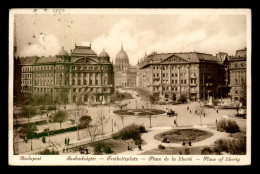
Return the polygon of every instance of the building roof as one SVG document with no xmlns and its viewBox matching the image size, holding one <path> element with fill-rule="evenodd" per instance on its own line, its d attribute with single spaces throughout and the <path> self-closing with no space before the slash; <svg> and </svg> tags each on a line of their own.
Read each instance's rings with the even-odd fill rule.
<svg viewBox="0 0 260 174">
<path fill-rule="evenodd" d="M 63 49 L 65 48 L 63 46 L 62 49 L 60 51 L 57 55 L 58 56 L 68 56 L 69 55 L 67 51 Z"/>
<path fill-rule="evenodd" d="M 35 57 L 29 57 L 21 58 L 21 63 L 22 65 L 26 65 L 26 64 L 30 65 L 35 63 L 39 57 L 33 56 Z"/>
<path fill-rule="evenodd" d="M 181 59 L 182 59 L 187 62 L 196 63 L 204 61 L 216 63 L 221 63 L 221 60 L 217 57 L 210 54 L 195 52 L 176 53 L 161 53 L 159 54 L 155 52 L 151 54 L 142 59 L 141 64 L 141 66 L 145 66 L 149 64 L 160 63 L 169 58 L 173 56 L 175 56 Z"/>
<path fill-rule="evenodd" d="M 236 58 L 246 58 L 247 49 L 245 48 L 246 49 L 238 50 L 236 52 Z"/>
<path fill-rule="evenodd" d="M 122 60 L 128 60 L 128 56 L 126 52 L 123 50 L 123 46 L 121 46 L 121 50 L 117 53 L 115 60 L 121 59 Z"/>
<path fill-rule="evenodd" d="M 103 50 L 100 54 L 99 57 L 102 58 L 109 58 L 110 57 L 108 53 L 106 52 L 105 52 L 104 48 Z"/>
<path fill-rule="evenodd" d="M 70 52 L 71 56 L 86 55 L 97 56 L 97 54 L 92 50 L 90 46 L 75 46 L 75 48 L 76 49 L 72 50 L 71 54 Z"/>
<path fill-rule="evenodd" d="M 193 52 L 190 52 L 186 53 L 174 53 L 174 55 L 183 59 L 190 62 L 195 62 L 206 61 L 210 61 L 217 62 L 220 60 L 217 57 L 210 54 L 203 53 Z"/>
<path fill-rule="evenodd" d="M 55 63 L 57 59 L 56 57 L 41 57 L 37 62 L 37 64 L 44 63 Z"/>
</svg>

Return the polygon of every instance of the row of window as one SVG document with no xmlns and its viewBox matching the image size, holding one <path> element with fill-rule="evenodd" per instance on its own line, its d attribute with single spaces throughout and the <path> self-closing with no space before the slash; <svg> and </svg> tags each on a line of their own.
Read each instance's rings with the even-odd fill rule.
<svg viewBox="0 0 260 174">
<path fill-rule="evenodd" d="M 30 74 L 22 74 L 22 78 L 26 78 L 24 79 L 28 78 L 31 78 L 32 75 Z"/>
<path fill-rule="evenodd" d="M 187 73 L 180 73 L 180 76 L 183 77 L 187 77 Z M 159 77 L 159 73 L 153 73 L 153 77 Z M 178 73 L 172 73 L 172 77 L 178 77 Z M 168 73 L 162 73 L 163 78 L 164 77 L 168 77 Z M 195 76 L 196 78 L 196 73 L 192 73 L 191 76 Z"/>
<path fill-rule="evenodd" d="M 163 67 L 157 66 L 153 66 L 153 69 L 156 70 L 163 68 L 161 69 L 163 70 L 168 70 L 169 68 L 174 69 L 178 69 L 178 66 L 179 65 L 174 65 L 176 66 L 161 66 Z M 196 65 L 192 65 L 191 64 L 190 69 L 197 69 L 197 66 Z M 184 69 L 188 67 L 184 65 L 179 66 L 181 68 L 179 69 Z"/>
<path fill-rule="evenodd" d="M 240 66 L 241 68 L 245 68 L 246 67 L 246 63 L 242 62 L 240 63 L 232 63 L 232 67 L 237 68 Z"/>
<path fill-rule="evenodd" d="M 72 66 L 71 69 L 74 70 L 100 70 L 101 68 L 100 66 Z M 102 67 L 102 69 L 103 70 L 107 70 L 110 68 L 106 67 Z"/>
</svg>

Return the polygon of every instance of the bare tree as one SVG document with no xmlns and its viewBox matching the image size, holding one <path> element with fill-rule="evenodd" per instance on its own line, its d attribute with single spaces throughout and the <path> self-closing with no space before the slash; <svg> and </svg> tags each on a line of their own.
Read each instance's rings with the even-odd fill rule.
<svg viewBox="0 0 260 174">
<path fill-rule="evenodd" d="M 154 108 L 154 104 L 155 100 L 154 96 L 147 91 L 145 91 L 144 93 L 143 91 L 142 98 L 143 98 L 146 111 L 148 111 L 149 115 L 150 126 L 149 126 L 151 129 L 152 125 L 152 120 L 151 109 Z"/>
<path fill-rule="evenodd" d="M 101 125 L 102 130 L 102 134 L 104 134 L 104 126 L 109 120 L 109 118 L 106 118 L 105 114 L 104 116 L 104 112 L 102 109 L 101 111 L 98 111 L 97 115 L 98 113 L 98 118 L 97 122 L 100 126 Z"/>
<path fill-rule="evenodd" d="M 59 111 L 55 114 L 54 114 L 53 118 L 53 122 L 57 122 L 60 123 L 60 130 L 61 128 L 62 121 L 63 123 L 66 119 L 67 121 L 68 116 L 67 112 L 63 111 Z"/>
<path fill-rule="evenodd" d="M 29 124 L 24 124 L 19 131 L 19 135 L 21 139 L 22 138 L 26 140 L 26 143 L 28 139 L 31 139 L 31 150 L 33 150 L 32 142 L 33 138 L 33 137 L 35 134 L 37 130 L 37 128 L 34 123 L 27 123 Z"/>
</svg>

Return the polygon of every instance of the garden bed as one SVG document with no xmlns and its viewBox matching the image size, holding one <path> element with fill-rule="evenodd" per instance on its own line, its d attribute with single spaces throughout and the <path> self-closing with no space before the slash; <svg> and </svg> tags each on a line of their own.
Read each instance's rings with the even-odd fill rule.
<svg viewBox="0 0 260 174">
<path fill-rule="evenodd" d="M 184 140 L 187 144 L 189 140 L 190 141 L 193 143 L 196 142 L 201 141 L 210 137 L 213 136 L 213 133 L 206 131 L 204 131 L 196 129 L 177 129 L 168 131 L 155 135 L 155 137 L 154 138 L 160 141 L 161 141 L 163 137 L 165 137 L 169 139 L 171 143 L 182 143 Z"/>
</svg>

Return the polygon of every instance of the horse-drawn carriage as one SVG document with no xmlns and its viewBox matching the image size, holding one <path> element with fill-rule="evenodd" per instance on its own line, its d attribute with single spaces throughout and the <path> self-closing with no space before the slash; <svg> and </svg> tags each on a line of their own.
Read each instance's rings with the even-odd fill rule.
<svg viewBox="0 0 260 174">
<path fill-rule="evenodd" d="M 167 116 L 172 117 L 176 115 L 177 115 L 177 113 L 171 109 L 172 110 L 167 111 Z"/>
</svg>

